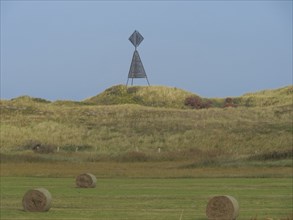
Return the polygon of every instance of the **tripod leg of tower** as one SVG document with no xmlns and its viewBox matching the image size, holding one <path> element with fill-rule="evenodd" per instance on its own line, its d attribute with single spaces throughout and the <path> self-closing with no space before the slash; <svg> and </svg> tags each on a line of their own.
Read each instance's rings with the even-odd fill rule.
<svg viewBox="0 0 293 220">
<path fill-rule="evenodd" d="M 148 78 L 146 77 L 147 82 L 150 87 L 150 84 Z"/>
</svg>

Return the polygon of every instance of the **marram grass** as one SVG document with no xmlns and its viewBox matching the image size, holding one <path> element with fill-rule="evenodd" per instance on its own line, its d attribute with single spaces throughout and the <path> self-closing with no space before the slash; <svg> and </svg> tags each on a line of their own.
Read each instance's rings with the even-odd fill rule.
<svg viewBox="0 0 293 220">
<path fill-rule="evenodd" d="M 89 100 L 93 102 L 100 97 L 106 96 L 105 101 L 112 97 L 122 99 L 125 92 L 129 95 L 140 95 L 144 99 L 143 103 L 162 101 L 170 103 L 172 109 L 168 104 L 164 108 L 146 106 L 135 104 L 114 104 L 108 105 L 95 103 L 62 101 L 52 102 L 37 98 L 21 97 L 11 100 L 1 100 L 1 131 L 0 135 L 1 141 L 1 152 L 20 152 L 31 142 L 38 142 L 44 145 L 50 145 L 61 151 L 86 151 L 115 156 L 123 153 L 136 151 L 151 154 L 159 152 L 178 152 L 192 150 L 215 152 L 235 158 L 250 155 L 261 154 L 265 152 L 279 151 L 285 151 L 292 148 L 292 103 L 288 106 L 288 96 L 292 97 L 292 87 L 287 87 L 274 91 L 267 92 L 271 96 L 279 97 L 280 101 L 276 104 L 269 106 L 264 106 L 228 108 L 213 108 L 197 110 L 191 109 L 181 109 L 176 107 L 179 102 L 183 102 L 185 96 L 190 95 L 189 93 L 175 88 L 153 87 L 133 87 L 117 86 L 108 89 L 100 95 Z M 266 92 L 254 94 L 257 97 L 265 96 Z M 246 95 L 240 98 L 245 99 Z"/>
</svg>

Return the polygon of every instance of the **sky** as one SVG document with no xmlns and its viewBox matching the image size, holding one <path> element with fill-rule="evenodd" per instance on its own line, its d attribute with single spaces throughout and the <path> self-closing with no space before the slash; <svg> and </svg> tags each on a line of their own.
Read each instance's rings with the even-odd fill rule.
<svg viewBox="0 0 293 220">
<path fill-rule="evenodd" d="M 1 99 L 9 99 L 25 95 L 52 100 L 71 100 L 80 101 L 100 93 L 112 86 L 126 83 L 134 48 L 128 38 L 137 29 L 145 39 L 137 48 L 151 85 L 175 87 L 206 97 L 233 97 L 260 90 L 280 88 L 292 84 L 292 0 L 262 1 L 121 1 L 49 1 L 1 0 Z M 134 85 L 147 85 L 146 79 L 134 79 Z"/>
</svg>

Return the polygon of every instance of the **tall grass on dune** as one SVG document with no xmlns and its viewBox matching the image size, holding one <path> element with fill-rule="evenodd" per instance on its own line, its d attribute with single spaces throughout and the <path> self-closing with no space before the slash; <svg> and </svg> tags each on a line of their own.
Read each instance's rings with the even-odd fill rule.
<svg viewBox="0 0 293 220">
<path fill-rule="evenodd" d="M 184 109 L 188 108 L 185 104 L 185 99 L 192 97 L 196 97 L 200 99 L 204 102 L 208 102 L 210 107 L 224 107 L 226 99 L 230 98 L 235 106 L 254 107 L 260 107 L 284 105 L 292 105 L 293 103 L 292 97 L 293 93 L 293 86 L 287 86 L 282 88 L 271 90 L 265 90 L 257 92 L 244 94 L 243 96 L 238 97 L 209 98 L 204 98 L 190 92 L 181 89 L 162 86 L 133 86 L 117 85 L 107 89 L 102 93 L 87 99 L 82 102 L 85 104 L 112 105 L 119 104 L 137 104 L 145 106 L 159 107 Z"/>
<path fill-rule="evenodd" d="M 122 104 L 137 104 L 147 106 L 157 107 L 186 108 L 184 105 L 184 100 L 189 96 L 193 95 L 192 93 L 185 91 L 181 89 L 168 87 L 158 86 L 130 86 L 128 87 L 124 85 L 118 85 L 109 88 L 102 93 L 96 96 L 89 98 L 84 101 L 86 103 L 105 105 Z"/>
<path fill-rule="evenodd" d="M 282 88 L 271 90 L 263 90 L 258 92 L 252 93 L 247 93 L 240 97 L 236 97 L 235 102 L 240 105 L 248 107 L 252 107 L 256 106 L 263 107 L 269 106 L 288 105 L 292 105 L 293 103 L 293 86 L 288 86 Z"/>
<path fill-rule="evenodd" d="M 228 155 L 241 156 L 263 153 L 269 151 L 290 149 L 292 145 L 292 105 L 276 105 L 264 107 L 258 107 L 214 108 L 196 110 L 188 109 L 150 107 L 134 104 L 99 105 L 80 102 L 47 102 L 41 99 L 34 99 L 23 97 L 18 99 L 1 101 L 1 152 L 10 152 L 22 150 L 29 141 L 37 141 L 46 145 L 52 145 L 61 150 L 83 149 L 102 154 L 116 155 L 127 152 L 136 151 L 147 153 L 158 152 L 173 152 L 191 149 L 197 149 L 205 151 L 219 151 Z M 128 87 L 134 89 L 136 87 Z"/>
</svg>

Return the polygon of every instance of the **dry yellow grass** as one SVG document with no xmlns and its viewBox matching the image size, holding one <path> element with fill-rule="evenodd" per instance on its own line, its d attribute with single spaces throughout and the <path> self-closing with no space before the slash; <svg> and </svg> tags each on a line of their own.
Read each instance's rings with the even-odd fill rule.
<svg viewBox="0 0 293 220">
<path fill-rule="evenodd" d="M 27 97 L 21 97 L 13 100 L 2 100 L 0 104 L 1 112 L 1 147 L 0 152 L 6 154 L 25 153 L 29 148 L 28 143 L 35 141 L 58 148 L 62 152 L 78 151 L 83 152 L 92 152 L 94 162 L 101 155 L 106 155 L 110 158 L 117 158 L 117 156 L 136 151 L 146 155 L 155 155 L 160 151 L 161 155 L 172 156 L 168 159 L 173 159 L 174 154 L 182 155 L 188 151 L 201 152 L 201 155 L 220 155 L 224 158 L 239 159 L 268 152 L 278 151 L 282 152 L 292 148 L 292 106 L 288 105 L 276 105 L 265 107 L 214 108 L 197 110 L 172 108 L 149 107 L 132 104 L 106 105 L 89 105 L 82 102 L 59 101 L 54 103 L 49 103 L 43 100 Z M 151 97 L 157 97 L 152 93 L 158 93 L 162 88 L 149 88 L 139 89 L 130 87 L 147 99 Z M 291 91 L 289 87 L 268 94 L 278 96 L 284 96 L 285 103 Z M 173 88 L 161 93 L 167 97 L 175 93 L 179 97 L 169 100 L 178 100 L 184 92 L 173 92 L 177 89 Z M 111 88 L 109 92 L 118 93 Z"/>
</svg>

